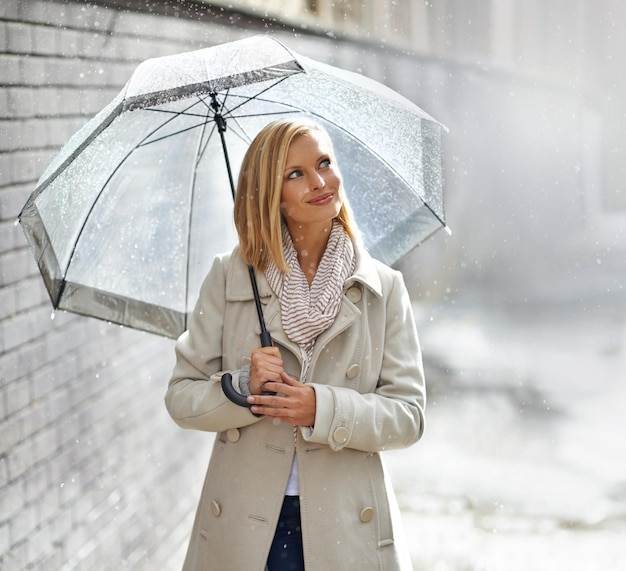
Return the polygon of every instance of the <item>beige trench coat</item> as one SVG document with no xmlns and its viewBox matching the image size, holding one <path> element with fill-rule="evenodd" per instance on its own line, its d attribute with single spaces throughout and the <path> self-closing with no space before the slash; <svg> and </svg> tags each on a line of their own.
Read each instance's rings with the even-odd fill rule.
<svg viewBox="0 0 626 571">
<path fill-rule="evenodd" d="M 217 432 L 185 562 L 184 571 L 263 571 L 273 537 L 294 455 L 297 453 L 305 566 L 307 571 L 341 569 L 362 571 L 412 569 L 399 522 L 399 512 L 380 457 L 380 451 L 411 446 L 423 434 L 425 393 L 421 354 L 409 300 L 401 274 L 372 259 L 361 247 L 356 248 L 356 272 L 346 281 L 341 309 L 333 325 L 317 339 L 308 377 L 316 392 L 317 411 L 314 426 L 298 428 L 267 418 L 256 418 L 250 411 L 226 400 L 219 383 L 223 372 L 232 372 L 236 387 L 240 368 L 248 362 L 252 349 L 258 346 L 260 331 L 247 269 L 236 247 L 232 255 L 218 256 L 203 285 L 188 327 L 176 344 L 177 360 L 166 396 L 166 407 L 176 423 L 185 428 Z M 257 276 L 267 326 L 282 355 L 287 373 L 299 379 L 304 352 L 287 338 L 282 328 L 279 303 L 262 274 Z"/>
</svg>

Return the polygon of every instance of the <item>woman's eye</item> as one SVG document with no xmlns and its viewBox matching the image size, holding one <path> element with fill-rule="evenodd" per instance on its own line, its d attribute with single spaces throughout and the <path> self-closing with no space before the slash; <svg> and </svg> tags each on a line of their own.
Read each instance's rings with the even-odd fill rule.
<svg viewBox="0 0 626 571">
<path fill-rule="evenodd" d="M 293 179 L 297 178 L 302 175 L 302 172 L 299 170 L 295 170 L 288 174 L 287 178 L 289 179 Z"/>
<path fill-rule="evenodd" d="M 322 168 L 329 167 L 331 163 L 330 159 L 327 158 L 327 159 L 322 160 L 320 163 L 320 168 Z"/>
</svg>

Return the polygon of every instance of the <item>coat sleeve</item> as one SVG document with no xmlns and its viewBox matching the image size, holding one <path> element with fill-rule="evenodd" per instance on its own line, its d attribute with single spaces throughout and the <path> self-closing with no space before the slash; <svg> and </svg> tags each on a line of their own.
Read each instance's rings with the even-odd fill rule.
<svg viewBox="0 0 626 571">
<path fill-rule="evenodd" d="M 385 294 L 384 350 L 379 378 L 374 392 L 362 394 L 352 388 L 311 383 L 316 392 L 317 406 L 315 425 L 310 429 L 303 429 L 303 436 L 307 441 L 328 444 L 335 452 L 345 447 L 368 452 L 374 452 L 407 447 L 418 441 L 424 431 L 424 411 L 426 396 L 422 357 L 409 296 L 400 272 L 394 272 L 390 288 Z M 368 324 L 373 328 L 381 324 Z"/>
<path fill-rule="evenodd" d="M 167 390 L 165 401 L 168 412 L 178 425 L 184 428 L 218 432 L 251 424 L 258 420 L 248 409 L 234 404 L 224 396 L 221 386 L 221 375 L 230 372 L 233 376 L 233 384 L 237 385 L 239 370 L 222 372 L 222 342 L 225 308 L 225 258 L 217 257 L 202 285 L 198 300 L 190 319 L 188 329 L 178 339 L 175 346 L 176 362 Z"/>
</svg>

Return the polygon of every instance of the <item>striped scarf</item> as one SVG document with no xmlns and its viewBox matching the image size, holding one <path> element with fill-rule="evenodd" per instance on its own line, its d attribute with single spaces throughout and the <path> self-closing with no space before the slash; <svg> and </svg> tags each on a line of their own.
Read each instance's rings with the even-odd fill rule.
<svg viewBox="0 0 626 571">
<path fill-rule="evenodd" d="M 316 338 L 331 326 L 341 307 L 344 281 L 354 272 L 355 260 L 353 244 L 341 225 L 335 221 L 332 227 L 328 242 L 321 261 L 310 287 L 298 261 L 297 254 L 287 227 L 284 223 L 282 228 L 283 250 L 286 261 L 292 271 L 288 274 L 280 271 L 271 259 L 264 273 L 270 286 L 279 299 L 282 315 L 282 324 L 287 337 L 305 350 L 307 357 L 301 380 L 304 383 Z"/>
</svg>

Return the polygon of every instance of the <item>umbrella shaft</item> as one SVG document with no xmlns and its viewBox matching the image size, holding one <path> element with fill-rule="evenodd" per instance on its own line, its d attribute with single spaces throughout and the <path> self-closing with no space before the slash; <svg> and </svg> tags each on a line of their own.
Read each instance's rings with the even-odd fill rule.
<svg viewBox="0 0 626 571">
<path fill-rule="evenodd" d="M 266 347 L 272 346 L 272 341 L 271 336 L 268 331 L 265 324 L 263 313 L 262 305 L 260 301 L 260 297 L 254 269 L 250 264 L 248 269 L 254 297 L 258 317 L 261 330 L 260 336 L 261 346 Z"/>
<path fill-rule="evenodd" d="M 224 133 L 219 127 L 219 122 L 218 124 L 218 128 L 220 135 L 228 175 L 230 185 L 231 193 L 233 197 L 233 201 L 235 198 L 235 188 L 233 176 L 227 147 Z M 217 117 L 216 118 L 216 122 L 218 122 Z"/>
<path fill-rule="evenodd" d="M 216 93 L 210 93 L 211 101 L 211 106 L 214 111 L 214 120 L 220 135 L 221 142 L 226 164 L 232 196 L 235 197 L 235 187 L 228 152 L 224 133 L 225 133 L 227 127 L 226 120 L 220 111 L 220 106 L 218 102 Z"/>
<path fill-rule="evenodd" d="M 235 188 L 225 136 L 226 126 L 226 120 L 220 112 L 220 107 L 215 93 L 211 93 L 211 106 L 215 112 L 214 118 L 220 137 L 230 184 L 233 201 L 235 198 Z M 271 337 L 265 325 L 261 303 L 253 267 L 248 265 L 249 274 L 254 296 L 255 304 L 261 329 L 260 338 L 262 347 L 272 346 L 272 342 Z"/>
</svg>

